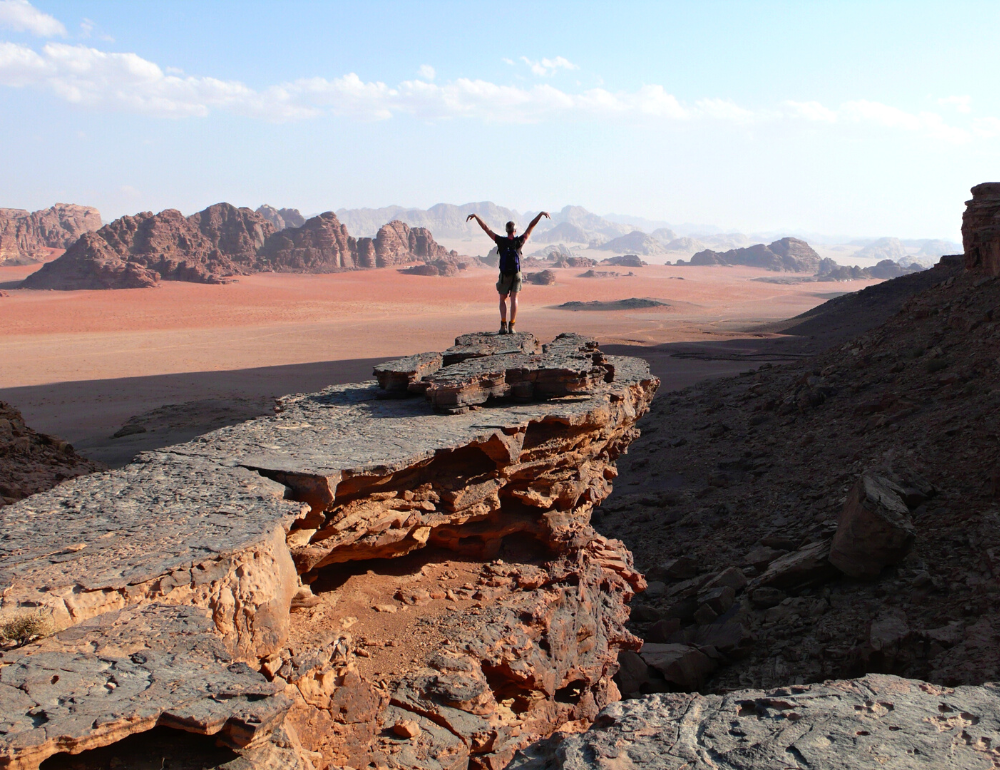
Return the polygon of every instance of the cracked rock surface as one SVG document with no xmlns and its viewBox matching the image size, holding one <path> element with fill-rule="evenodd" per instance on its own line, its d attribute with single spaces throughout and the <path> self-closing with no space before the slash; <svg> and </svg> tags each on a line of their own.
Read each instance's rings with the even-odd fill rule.
<svg viewBox="0 0 1000 770">
<path fill-rule="evenodd" d="M 650 770 L 767 770 L 779 768 L 823 768 L 827 770 L 909 770 L 916 768 L 987 770 L 998 766 L 1000 756 L 996 746 L 999 727 L 1000 691 L 996 686 L 947 688 L 887 675 L 870 675 L 858 680 L 763 690 L 744 690 L 725 695 L 665 694 L 616 703 L 606 709 L 587 733 L 533 745 L 508 766 L 513 770 L 617 770 L 621 768 L 646 768 Z"/>
</svg>

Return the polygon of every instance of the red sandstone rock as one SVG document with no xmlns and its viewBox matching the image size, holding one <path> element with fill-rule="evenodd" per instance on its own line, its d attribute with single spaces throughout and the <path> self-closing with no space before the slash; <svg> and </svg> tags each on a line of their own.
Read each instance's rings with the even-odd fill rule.
<svg viewBox="0 0 1000 770">
<path fill-rule="evenodd" d="M 362 266 L 371 267 L 376 265 L 358 262 L 356 240 L 349 235 L 345 226 L 341 224 L 333 212 L 327 212 L 307 220 L 301 227 L 285 229 L 270 236 L 259 254 L 260 269 L 281 272 L 328 272 Z"/>
<path fill-rule="evenodd" d="M 93 233 L 87 233 L 66 250 L 65 254 L 29 276 L 22 284 L 22 288 L 71 290 L 75 289 L 138 288 L 155 285 L 159 280 L 180 280 L 204 283 L 222 283 L 232 276 L 251 273 L 255 267 L 256 253 L 273 229 L 272 225 L 251 210 L 222 203 L 186 218 L 177 210 L 166 210 L 156 215 L 149 212 L 123 217 Z"/>
<path fill-rule="evenodd" d="M 86 232 L 98 230 L 102 225 L 98 209 L 71 204 L 56 204 L 50 208 L 32 213 L 17 209 L 0 209 L 0 264 L 26 264 L 35 262 L 45 255 L 45 249 L 65 249 Z"/>
<path fill-rule="evenodd" d="M 972 188 L 973 198 L 965 203 L 967 207 L 963 215 L 962 233 L 965 256 L 965 264 L 968 269 L 979 269 L 994 275 L 1000 275 L 1000 183 L 983 183 Z"/>
</svg>

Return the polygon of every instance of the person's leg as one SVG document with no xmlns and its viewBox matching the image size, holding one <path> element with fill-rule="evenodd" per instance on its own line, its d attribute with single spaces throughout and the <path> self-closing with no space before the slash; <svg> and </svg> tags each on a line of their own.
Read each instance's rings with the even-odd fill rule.
<svg viewBox="0 0 1000 770">
<path fill-rule="evenodd" d="M 507 314 L 507 310 L 506 301 L 508 297 L 508 294 L 501 294 L 499 298 L 499 307 L 501 318 L 502 323 L 506 323 Z M 512 321 L 513 319 L 513 313 L 512 315 Z"/>
<path fill-rule="evenodd" d="M 513 289 L 510 293 L 510 322 L 512 326 L 515 323 L 518 305 L 518 292 Z"/>
</svg>

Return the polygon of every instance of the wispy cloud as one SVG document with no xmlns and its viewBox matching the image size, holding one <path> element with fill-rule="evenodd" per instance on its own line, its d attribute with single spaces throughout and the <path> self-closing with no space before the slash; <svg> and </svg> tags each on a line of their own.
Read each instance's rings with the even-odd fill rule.
<svg viewBox="0 0 1000 770">
<path fill-rule="evenodd" d="M 20 32 L 28 32 L 42 37 L 66 36 L 67 31 L 64 25 L 54 17 L 35 8 L 26 0 L 0 0 L 0 26 Z"/>
<path fill-rule="evenodd" d="M 527 64 L 534 74 L 541 77 L 549 77 L 553 75 L 560 69 L 571 70 L 579 69 L 579 67 L 561 56 L 558 56 L 553 59 L 546 58 L 536 61 L 531 60 L 523 55 L 520 60 Z"/>
<path fill-rule="evenodd" d="M 967 95 L 951 96 L 938 99 L 937 103 L 943 106 L 951 106 L 960 113 L 971 113 L 971 96 Z"/>
<path fill-rule="evenodd" d="M 929 111 L 909 112 L 894 106 L 868 100 L 858 100 L 842 103 L 838 109 L 830 109 L 817 102 L 801 102 L 785 101 L 787 116 L 816 122 L 833 123 L 839 122 L 877 126 L 883 128 L 923 134 L 933 139 L 954 143 L 962 143 L 971 139 L 971 133 L 966 129 L 948 124 L 941 115 Z"/>
<path fill-rule="evenodd" d="M 418 75 L 422 78 L 429 81 L 434 81 L 436 74 L 435 68 L 429 65 L 425 64 L 421 65 L 418 71 Z"/>
</svg>

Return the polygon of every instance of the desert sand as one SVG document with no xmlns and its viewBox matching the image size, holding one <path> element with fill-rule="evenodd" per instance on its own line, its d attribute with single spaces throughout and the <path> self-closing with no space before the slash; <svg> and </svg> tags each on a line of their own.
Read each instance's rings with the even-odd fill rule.
<svg viewBox="0 0 1000 770">
<path fill-rule="evenodd" d="M 473 268 L 454 278 L 413 276 L 386 269 L 320 275 L 257 274 L 223 286 L 165 282 L 159 288 L 109 291 L 18 291 L 15 284 L 38 266 L 0 268 L 0 286 L 11 295 L 0 300 L 0 397 L 21 409 L 29 425 L 72 442 L 83 454 L 118 466 L 139 450 L 160 446 L 269 409 L 271 397 L 369 378 L 373 364 L 387 358 L 447 347 L 459 333 L 498 327 L 494 272 Z M 524 287 L 517 326 L 546 340 L 567 329 L 597 337 L 603 346 L 626 346 L 648 358 L 668 390 L 700 379 L 748 368 L 745 362 L 672 358 L 662 345 L 672 343 L 726 343 L 754 337 L 746 331 L 760 324 L 797 315 L 838 294 L 858 290 L 876 281 L 779 285 L 751 280 L 775 275 L 755 268 L 649 266 L 635 269 L 636 277 L 584 279 L 579 269 L 558 269 L 556 285 Z M 569 301 L 607 301 L 634 297 L 657 299 L 669 306 L 633 311 L 567 311 L 555 307 Z M 110 438 L 129 418 L 166 405 L 199 402 L 146 423 L 146 432 L 115 439 Z"/>
</svg>

